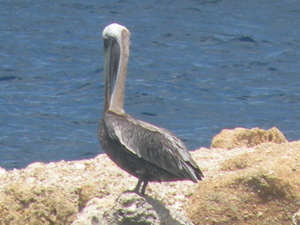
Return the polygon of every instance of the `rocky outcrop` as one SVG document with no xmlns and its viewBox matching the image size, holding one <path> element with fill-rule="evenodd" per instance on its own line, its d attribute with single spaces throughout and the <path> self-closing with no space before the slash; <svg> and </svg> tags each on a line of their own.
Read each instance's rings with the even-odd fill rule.
<svg viewBox="0 0 300 225">
<path fill-rule="evenodd" d="M 102 216 L 99 219 L 103 225 L 108 225 L 112 224 L 121 225 L 131 224 L 142 225 L 158 225 L 160 224 L 158 215 L 151 205 L 147 203 L 146 199 L 134 193 L 124 192 L 117 198 L 115 203 L 111 209 L 106 210 Z"/>
<path fill-rule="evenodd" d="M 31 164 L 26 169 L 6 171 L 0 168 L 0 224 L 9 225 L 18 225 L 22 224 L 37 225 L 50 225 L 54 224 L 58 225 L 75 224 L 110 224 L 111 220 L 114 216 L 119 215 L 117 222 L 123 222 L 129 218 L 133 220 L 143 214 L 146 218 L 151 217 L 151 224 L 156 221 L 160 224 L 191 224 L 185 216 L 183 206 L 189 196 L 197 185 L 189 181 L 166 183 L 161 184 L 157 183 L 149 184 L 147 191 L 148 197 L 141 197 L 132 193 L 124 193 L 119 197 L 121 193 L 135 187 L 137 179 L 127 174 L 110 161 L 106 155 L 103 154 L 93 159 L 87 160 L 65 162 L 65 161 L 45 164 L 38 162 Z M 142 210 L 136 214 L 131 214 L 133 208 Z M 144 210 L 145 208 L 153 212 L 152 214 Z M 126 199 L 132 198 L 130 204 Z M 158 218 L 154 217 L 156 212 Z M 123 211 L 119 210 L 123 207 Z"/>
<path fill-rule="evenodd" d="M 189 181 L 184 181 L 165 183 L 149 183 L 146 192 L 147 196 L 143 197 L 126 191 L 133 188 L 138 180 L 115 166 L 104 154 L 89 160 L 64 162 L 64 161 L 46 164 L 37 162 L 30 165 L 26 169 L 6 171 L 0 168 L 0 223 L 5 225 L 34 224 L 44 225 L 61 224 L 85 225 L 94 224 L 219 224 L 299 224 L 300 197 L 300 141 L 280 144 L 272 143 L 269 138 L 267 142 L 250 147 L 242 147 L 234 148 L 229 151 L 221 148 L 201 148 L 191 153 L 205 175 L 205 179 L 197 184 Z M 223 136 L 223 140 L 230 139 L 230 136 Z M 190 220 L 185 216 L 187 211 Z"/>
<path fill-rule="evenodd" d="M 257 146 L 253 152 L 249 153 L 245 153 L 228 159 L 221 163 L 219 175 L 208 179 L 196 188 L 196 190 L 189 200 L 187 211 L 194 224 L 271 224 L 292 224 L 293 220 L 295 224 L 299 223 L 299 213 L 296 212 L 300 209 L 300 142 L 293 142 L 278 145 L 272 144 L 264 144 Z"/>
<path fill-rule="evenodd" d="M 74 225 L 112 225 L 110 224 L 119 225 L 159 225 L 164 224 L 189 225 L 193 225 L 184 213 L 180 212 L 176 207 L 163 205 L 161 202 L 156 200 L 149 196 L 141 196 L 135 193 L 129 192 L 123 192 L 116 200 L 112 206 L 104 211 L 98 209 L 98 206 L 101 205 L 101 199 L 97 198 L 92 199 L 78 216 L 78 219 L 71 224 Z"/>
<path fill-rule="evenodd" d="M 275 127 L 267 130 L 256 128 L 250 129 L 240 128 L 236 128 L 232 130 L 227 129 L 223 129 L 219 134 L 214 137 L 211 143 L 211 148 L 218 148 L 231 149 L 239 147 L 253 147 L 262 143 L 270 142 L 279 144 L 288 142 L 284 135 Z"/>
</svg>

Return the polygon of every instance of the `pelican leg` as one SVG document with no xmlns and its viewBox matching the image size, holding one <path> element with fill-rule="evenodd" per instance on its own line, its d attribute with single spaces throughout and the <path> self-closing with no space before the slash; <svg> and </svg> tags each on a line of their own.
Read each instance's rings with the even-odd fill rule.
<svg viewBox="0 0 300 225">
<path fill-rule="evenodd" d="M 141 185 L 142 181 L 143 180 L 139 179 L 136 186 L 133 191 L 134 192 L 138 194 L 139 194 L 139 192 Z"/>
<path fill-rule="evenodd" d="M 141 191 L 141 195 L 145 196 L 145 193 L 146 187 L 148 183 L 148 181 L 144 181 Z"/>
<path fill-rule="evenodd" d="M 134 187 L 133 192 L 138 193 L 136 194 L 140 194 L 144 196 L 145 196 L 145 193 L 146 187 L 148 183 L 148 181 L 144 181 L 141 179 L 139 179 L 137 184 L 135 188 Z M 141 184 L 143 183 L 141 191 L 140 192 Z"/>
</svg>

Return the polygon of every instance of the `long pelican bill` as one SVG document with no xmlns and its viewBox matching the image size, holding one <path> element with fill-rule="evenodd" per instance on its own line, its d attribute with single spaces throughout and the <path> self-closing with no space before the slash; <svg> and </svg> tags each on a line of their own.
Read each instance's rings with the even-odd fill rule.
<svg viewBox="0 0 300 225">
<path fill-rule="evenodd" d="M 112 24 L 105 28 L 103 32 L 104 52 L 104 63 L 105 85 L 105 99 L 104 112 L 108 110 L 113 111 L 119 114 L 124 114 L 123 105 L 124 90 L 128 59 L 129 53 L 129 39 L 130 33 L 125 27 L 118 24 Z"/>
</svg>

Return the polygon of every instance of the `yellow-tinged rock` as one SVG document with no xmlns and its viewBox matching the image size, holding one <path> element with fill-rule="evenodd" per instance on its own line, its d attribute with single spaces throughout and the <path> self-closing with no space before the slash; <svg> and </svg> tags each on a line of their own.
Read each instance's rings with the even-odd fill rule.
<svg viewBox="0 0 300 225">
<path fill-rule="evenodd" d="M 256 128 L 250 129 L 240 128 L 236 128 L 232 130 L 224 129 L 212 139 L 211 148 L 218 148 L 231 149 L 239 147 L 253 147 L 262 143 L 266 143 L 270 142 L 279 144 L 280 143 L 284 143 L 288 142 L 284 135 L 275 127 L 267 130 Z"/>
</svg>

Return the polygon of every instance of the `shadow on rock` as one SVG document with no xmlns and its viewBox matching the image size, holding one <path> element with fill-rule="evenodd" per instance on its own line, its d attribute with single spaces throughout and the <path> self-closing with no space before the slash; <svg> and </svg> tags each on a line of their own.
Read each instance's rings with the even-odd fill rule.
<svg viewBox="0 0 300 225">
<path fill-rule="evenodd" d="M 158 214 L 160 222 L 160 224 L 164 224 L 181 225 L 193 225 L 193 224 L 185 215 L 174 208 L 167 207 L 161 202 L 149 196 L 146 196 L 145 199 L 148 204 L 152 206 L 153 210 Z"/>
<path fill-rule="evenodd" d="M 92 199 L 83 210 L 77 220 L 72 223 L 74 225 L 89 225 L 108 225 L 112 224 L 121 225 L 159 225 L 163 224 L 182 225 L 192 225 L 192 223 L 183 215 L 171 208 L 168 208 L 159 201 L 149 196 L 144 197 L 132 192 L 123 192 L 116 200 L 111 208 L 107 210 L 102 214 L 97 206 L 98 202 L 97 198 Z"/>
</svg>

